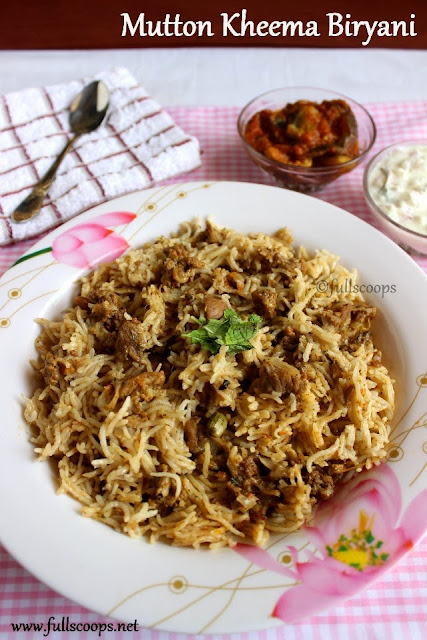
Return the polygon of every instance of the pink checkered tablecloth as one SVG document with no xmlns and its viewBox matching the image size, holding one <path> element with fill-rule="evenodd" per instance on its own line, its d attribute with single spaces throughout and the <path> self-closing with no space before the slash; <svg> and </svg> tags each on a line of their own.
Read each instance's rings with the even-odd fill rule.
<svg viewBox="0 0 427 640">
<path fill-rule="evenodd" d="M 427 540 L 425 539 L 379 581 L 342 605 L 299 623 L 257 633 L 233 634 L 233 640 L 422 640 L 427 637 Z M 236 122 L 239 109 L 235 107 L 176 107 L 168 109 L 174 120 L 185 130 L 199 138 L 202 150 L 202 167 L 180 180 L 234 180 L 272 184 L 271 180 L 247 158 L 237 135 Z M 33 577 L 0 546 L 0 640 L 29 640 L 43 637 L 44 631 L 24 630 L 12 631 L 11 623 L 45 623 L 53 615 L 57 624 L 68 617 L 70 622 L 103 623 L 105 619 L 81 607 L 56 593 Z M 378 135 L 374 151 L 404 139 L 427 139 L 427 102 L 393 103 L 367 105 L 377 125 Z M 373 225 L 373 220 L 365 204 L 362 189 L 362 166 L 323 189 L 318 197 L 343 208 Z M 101 637 L 117 640 L 185 640 L 185 635 L 140 629 L 139 631 L 119 632 L 104 632 Z M 0 275 L 23 253 L 33 244 L 34 240 L 0 248 Z M 98 631 L 58 632 L 48 634 L 55 640 L 87 640 L 98 637 Z M 417 263 L 427 272 L 427 258 L 416 258 Z"/>
</svg>

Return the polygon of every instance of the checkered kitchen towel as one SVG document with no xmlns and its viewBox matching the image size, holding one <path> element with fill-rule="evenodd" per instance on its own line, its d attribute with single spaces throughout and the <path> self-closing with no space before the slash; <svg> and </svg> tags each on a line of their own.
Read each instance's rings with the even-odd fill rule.
<svg viewBox="0 0 427 640">
<path fill-rule="evenodd" d="M 0 246 L 32 237 L 61 223 L 88 208 L 129 192 L 146 187 L 163 180 L 191 170 L 200 165 L 199 145 L 196 138 L 188 135 L 176 125 L 170 115 L 160 107 L 125 68 L 118 68 L 100 73 L 96 77 L 54 86 L 20 91 L 1 96 L 0 102 Z M 65 158 L 49 191 L 41 211 L 34 219 L 22 224 L 11 222 L 10 215 L 48 168 L 71 136 L 68 119 L 69 105 L 87 82 L 94 79 L 103 80 L 110 90 L 110 108 L 105 122 L 95 131 L 80 138 Z"/>
</svg>

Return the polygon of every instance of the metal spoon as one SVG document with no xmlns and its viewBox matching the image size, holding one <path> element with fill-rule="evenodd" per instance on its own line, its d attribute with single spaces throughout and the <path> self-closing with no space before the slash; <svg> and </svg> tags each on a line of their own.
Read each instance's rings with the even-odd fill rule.
<svg viewBox="0 0 427 640">
<path fill-rule="evenodd" d="M 19 223 L 27 221 L 39 213 L 45 196 L 52 182 L 58 168 L 64 157 L 78 138 L 82 135 L 94 131 L 103 121 L 109 105 L 109 94 L 108 89 L 102 81 L 94 81 L 86 86 L 74 99 L 70 107 L 69 123 L 74 136 L 68 141 L 62 151 L 45 174 L 34 187 L 32 191 L 20 204 L 11 215 L 12 220 Z"/>
</svg>

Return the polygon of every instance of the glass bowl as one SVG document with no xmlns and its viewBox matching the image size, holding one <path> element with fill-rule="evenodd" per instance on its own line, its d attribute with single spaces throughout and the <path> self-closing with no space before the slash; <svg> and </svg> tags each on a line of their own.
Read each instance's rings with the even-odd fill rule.
<svg viewBox="0 0 427 640">
<path fill-rule="evenodd" d="M 374 156 L 364 170 L 363 186 L 365 198 L 369 208 L 382 230 L 405 250 L 415 255 L 427 256 L 427 235 L 408 228 L 390 218 L 388 214 L 374 201 L 370 191 L 370 179 L 372 172 L 379 162 L 395 148 L 401 148 L 405 146 L 415 146 L 413 145 L 427 146 L 427 141 L 423 140 L 408 140 L 388 146 Z"/>
<path fill-rule="evenodd" d="M 320 189 L 340 176 L 352 170 L 360 164 L 374 144 L 376 137 L 376 129 L 373 119 L 366 109 L 353 100 L 337 92 L 316 88 L 300 86 L 302 87 L 287 87 L 269 91 L 255 98 L 245 106 L 239 114 L 237 126 L 242 143 L 247 153 L 254 162 L 273 177 L 278 186 L 302 192 L 313 192 Z M 287 164 L 268 158 L 253 148 L 244 138 L 244 132 L 247 124 L 252 116 L 264 109 L 276 110 L 282 108 L 287 104 L 302 100 L 318 102 L 338 99 L 345 100 L 352 110 L 356 118 L 360 153 L 356 158 L 342 164 L 326 167 L 304 167 Z"/>
</svg>

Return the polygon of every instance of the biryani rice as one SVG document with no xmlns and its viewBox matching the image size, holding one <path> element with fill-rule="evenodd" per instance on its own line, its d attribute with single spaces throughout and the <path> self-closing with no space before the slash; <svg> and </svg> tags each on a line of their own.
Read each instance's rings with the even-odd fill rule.
<svg viewBox="0 0 427 640">
<path fill-rule="evenodd" d="M 365 304 L 362 295 L 343 285 L 358 276 L 341 265 L 337 257 L 321 250 L 310 256 L 304 248 L 293 249 L 290 233 L 284 228 L 271 237 L 262 233 L 242 234 L 207 223 L 206 229 L 195 221 L 183 224 L 174 237 L 157 239 L 107 265 L 102 265 L 82 280 L 80 295 L 59 321 L 40 320 L 41 332 L 36 342 L 39 358 L 33 363 L 42 383 L 27 404 L 24 417 L 32 428 L 34 448 L 41 460 L 54 459 L 59 474 L 59 493 L 67 493 L 82 503 L 82 513 L 136 538 L 148 533 L 151 542 L 161 538 L 179 546 L 230 546 L 246 537 L 262 546 L 271 532 L 290 532 L 299 529 L 310 517 L 317 501 L 331 496 L 336 484 L 384 459 L 394 404 L 393 383 L 369 334 L 369 323 L 375 310 Z M 224 345 L 215 356 L 183 335 L 196 327 L 192 318 L 203 316 L 208 296 L 215 296 L 244 317 L 263 308 L 263 323 L 252 340 L 252 349 L 231 356 Z M 211 438 L 206 429 L 207 420 L 218 411 L 227 417 L 227 430 L 222 438 Z M 278 381 L 280 362 L 288 362 L 295 387 L 285 389 Z"/>
</svg>

